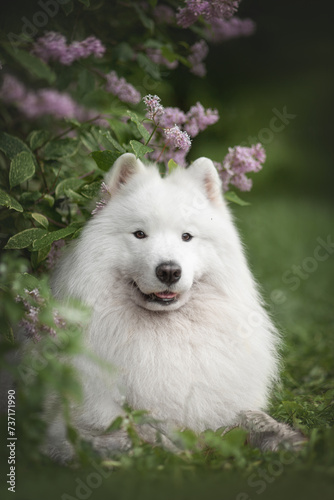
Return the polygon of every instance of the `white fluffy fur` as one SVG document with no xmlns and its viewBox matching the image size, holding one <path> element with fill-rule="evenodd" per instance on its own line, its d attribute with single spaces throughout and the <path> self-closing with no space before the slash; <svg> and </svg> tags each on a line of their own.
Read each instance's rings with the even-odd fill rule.
<svg viewBox="0 0 334 500">
<path fill-rule="evenodd" d="M 84 404 L 73 409 L 76 426 L 100 434 L 122 411 L 123 402 L 136 409 L 147 409 L 154 418 L 161 420 L 163 429 L 187 427 L 199 431 L 235 424 L 243 411 L 265 409 L 271 384 L 277 375 L 277 334 L 263 307 L 253 278 L 248 268 L 239 237 L 221 193 L 221 184 L 212 162 L 205 158 L 198 159 L 187 169 L 178 168 L 165 178 L 161 178 L 155 165 L 146 166 L 127 153 L 118 160 L 106 178 L 112 196 L 106 207 L 88 222 L 79 240 L 64 257 L 53 279 L 53 291 L 57 298 L 76 297 L 92 308 L 91 324 L 85 335 L 86 345 L 98 356 L 117 369 L 111 373 L 104 371 L 87 359 L 72 360 L 81 373 L 85 397 Z M 146 294 L 162 292 L 167 288 L 156 278 L 155 267 L 165 261 L 176 261 L 182 268 L 182 278 L 170 288 L 179 294 L 179 300 L 167 306 L 145 301 L 133 282 Z M 58 442 L 64 430 L 60 421 L 54 420 L 50 430 L 50 438 Z M 147 238 L 137 239 L 132 233 L 139 230 L 145 231 Z M 192 233 L 193 240 L 186 242 L 180 238 L 183 233 Z"/>
</svg>

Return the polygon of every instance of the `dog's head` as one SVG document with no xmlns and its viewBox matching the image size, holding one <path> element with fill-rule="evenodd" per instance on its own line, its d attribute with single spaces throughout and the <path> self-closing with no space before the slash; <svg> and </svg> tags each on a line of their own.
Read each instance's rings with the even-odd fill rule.
<svg viewBox="0 0 334 500">
<path fill-rule="evenodd" d="M 199 282 L 209 275 L 211 283 L 219 279 L 217 269 L 221 269 L 224 252 L 221 247 L 222 239 L 230 239 L 229 234 L 232 226 L 229 215 L 222 196 L 221 182 L 213 164 L 208 158 L 201 158 L 192 163 L 188 169 L 177 168 L 168 176 L 162 179 L 156 166 L 146 166 L 132 154 L 124 154 L 116 162 L 106 177 L 105 181 L 111 198 L 105 207 L 93 219 L 90 245 L 95 245 L 98 249 L 95 254 L 99 260 L 99 267 L 104 266 L 105 277 L 108 273 L 119 276 L 119 286 L 127 285 L 129 297 L 138 305 L 150 310 L 165 311 L 176 309 L 185 304 L 191 295 L 194 284 Z"/>
</svg>

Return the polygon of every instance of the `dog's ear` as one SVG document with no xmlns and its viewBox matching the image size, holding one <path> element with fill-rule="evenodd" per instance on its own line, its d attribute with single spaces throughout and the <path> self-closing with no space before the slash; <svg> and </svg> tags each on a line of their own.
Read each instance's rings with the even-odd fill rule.
<svg viewBox="0 0 334 500">
<path fill-rule="evenodd" d="M 134 154 L 129 153 L 125 153 L 118 158 L 114 164 L 105 177 L 105 183 L 110 194 L 113 195 L 120 187 L 128 182 L 132 176 L 136 174 L 145 172 L 145 167 L 141 161 L 137 159 Z"/>
<path fill-rule="evenodd" d="M 216 204 L 220 205 L 223 203 L 222 188 L 222 182 L 219 177 L 217 170 L 211 160 L 205 157 L 201 157 L 192 163 L 187 169 L 192 178 L 199 182 L 203 186 L 207 196 L 209 200 Z"/>
</svg>

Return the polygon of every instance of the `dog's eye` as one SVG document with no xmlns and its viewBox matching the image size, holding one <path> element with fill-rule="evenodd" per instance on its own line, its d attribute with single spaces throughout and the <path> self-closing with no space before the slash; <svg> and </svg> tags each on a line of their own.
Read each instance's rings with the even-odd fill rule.
<svg viewBox="0 0 334 500">
<path fill-rule="evenodd" d="M 147 237 L 147 236 L 143 231 L 139 230 L 140 231 L 136 231 L 132 234 L 138 239 L 143 239 Z"/>
<path fill-rule="evenodd" d="M 190 233 L 183 233 L 182 236 L 182 240 L 188 242 L 186 241 L 190 241 L 193 237 Z"/>
</svg>

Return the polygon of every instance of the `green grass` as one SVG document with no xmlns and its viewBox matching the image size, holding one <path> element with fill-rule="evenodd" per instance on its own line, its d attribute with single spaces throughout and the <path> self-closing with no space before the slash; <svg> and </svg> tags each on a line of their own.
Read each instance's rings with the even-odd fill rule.
<svg viewBox="0 0 334 500">
<path fill-rule="evenodd" d="M 299 426 L 311 439 L 303 451 L 293 456 L 268 452 L 263 454 L 244 445 L 236 435 L 230 444 L 214 448 L 205 454 L 196 452 L 177 457 L 158 449 L 143 446 L 136 448 L 134 455 L 121 459 L 119 465 L 106 477 L 90 475 L 97 471 L 89 465 L 69 469 L 49 462 L 30 462 L 22 458 L 18 465 L 16 498 L 20 500 L 70 498 L 151 499 L 203 499 L 208 498 L 246 500 L 257 498 L 280 499 L 284 498 L 329 499 L 333 492 L 334 460 L 333 404 L 334 386 L 333 354 L 334 350 L 333 323 L 334 253 L 320 262 L 313 263 L 314 270 L 293 289 L 291 283 L 286 283 L 281 279 L 287 271 L 293 272 L 292 266 L 305 266 L 306 259 L 313 257 L 319 237 L 325 240 L 333 230 L 333 209 L 330 205 L 308 200 L 279 197 L 261 199 L 253 197 L 250 207 L 233 207 L 235 217 L 245 243 L 250 264 L 260 285 L 268 307 L 283 336 L 282 361 L 282 380 L 272 397 L 270 413 L 278 419 Z M 7 492 L 2 498 L 11 498 Z"/>
</svg>

